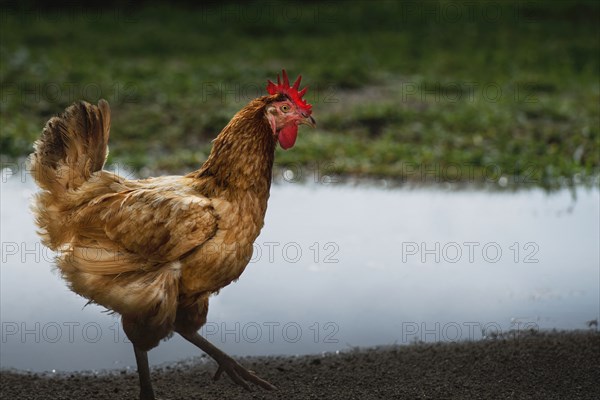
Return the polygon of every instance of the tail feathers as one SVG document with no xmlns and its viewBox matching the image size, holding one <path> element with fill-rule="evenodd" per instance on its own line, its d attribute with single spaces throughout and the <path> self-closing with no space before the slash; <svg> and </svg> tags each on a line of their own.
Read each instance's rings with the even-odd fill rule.
<svg viewBox="0 0 600 400">
<path fill-rule="evenodd" d="M 92 173 L 101 170 L 104 165 L 108 152 L 108 143 L 110 127 L 110 108 L 106 100 L 100 100 L 96 106 L 83 101 L 75 103 L 66 109 L 64 113 L 49 120 L 44 128 L 40 138 L 34 145 L 35 152 L 30 156 L 30 167 L 33 175 L 39 186 L 55 194 L 70 189 L 75 189 L 88 180 Z"/>
</svg>

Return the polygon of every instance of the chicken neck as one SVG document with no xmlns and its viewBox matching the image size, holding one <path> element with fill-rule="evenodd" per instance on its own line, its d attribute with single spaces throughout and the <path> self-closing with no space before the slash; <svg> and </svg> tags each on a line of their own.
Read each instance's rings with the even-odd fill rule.
<svg viewBox="0 0 600 400">
<path fill-rule="evenodd" d="M 215 140 L 209 158 L 199 170 L 187 175 L 196 178 L 195 187 L 206 197 L 220 197 L 232 201 L 236 201 L 244 194 L 252 192 L 263 200 L 265 208 L 270 189 L 275 147 L 276 143 L 269 124 L 264 114 L 266 103 L 263 97 L 253 101 L 236 114 Z"/>
</svg>

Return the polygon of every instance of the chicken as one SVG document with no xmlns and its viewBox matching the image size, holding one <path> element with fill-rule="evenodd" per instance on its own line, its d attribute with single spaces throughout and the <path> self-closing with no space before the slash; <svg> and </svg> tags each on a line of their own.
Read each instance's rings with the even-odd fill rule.
<svg viewBox="0 0 600 400">
<path fill-rule="evenodd" d="M 263 227 L 270 187 L 276 143 L 286 150 L 294 145 L 300 123 L 315 127 L 311 106 L 302 98 L 307 89 L 299 90 L 300 76 L 291 87 L 284 69 L 282 81 L 267 83 L 267 95 L 253 100 L 234 116 L 215 139 L 210 155 L 200 169 L 183 176 L 165 176 L 140 180 L 129 180 L 102 169 L 106 160 L 110 126 L 110 108 L 106 101 L 100 100 L 97 107 L 82 101 L 71 105 L 63 114 L 48 121 L 30 156 L 30 168 L 41 190 L 36 196 L 33 209 L 43 244 L 59 253 L 56 262 L 63 277 L 74 292 L 121 315 L 123 329 L 133 344 L 140 382 L 140 399 L 154 399 L 146 353 L 175 332 L 211 356 L 219 364 L 214 380 L 224 372 L 236 383 L 250 390 L 250 382 L 268 390 L 275 387 L 248 370 L 202 337 L 197 331 L 205 324 L 210 296 L 240 277 L 251 258 L 254 242 Z"/>
</svg>

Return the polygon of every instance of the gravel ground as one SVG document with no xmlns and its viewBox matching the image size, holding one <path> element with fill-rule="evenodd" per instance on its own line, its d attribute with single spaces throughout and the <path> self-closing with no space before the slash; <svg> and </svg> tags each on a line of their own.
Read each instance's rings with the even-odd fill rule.
<svg viewBox="0 0 600 400">
<path fill-rule="evenodd" d="M 161 399 L 372 399 L 594 399 L 600 394 L 600 335 L 596 332 L 553 332 L 533 334 L 516 338 L 504 338 L 474 342 L 439 344 L 422 344 L 347 351 L 335 354 L 295 357 L 251 357 L 239 359 L 241 363 L 280 388 L 276 392 L 266 392 L 256 388 L 252 393 L 235 386 L 227 377 L 213 383 L 211 379 L 217 365 L 201 357 L 190 363 L 173 365 L 152 371 L 156 395 Z M 1 399 L 136 399 L 138 392 L 137 373 L 119 372 L 97 376 L 77 373 L 58 377 L 40 374 L 0 371 Z"/>
</svg>

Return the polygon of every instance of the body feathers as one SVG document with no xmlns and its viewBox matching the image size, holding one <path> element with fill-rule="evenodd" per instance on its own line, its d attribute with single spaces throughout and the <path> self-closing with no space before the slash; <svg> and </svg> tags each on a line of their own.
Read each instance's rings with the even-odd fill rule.
<svg viewBox="0 0 600 400">
<path fill-rule="evenodd" d="M 197 330 L 205 320 L 208 296 L 238 278 L 251 258 L 253 243 L 262 228 L 269 194 L 275 142 L 263 109 L 272 99 L 266 96 L 253 101 L 236 115 L 217 137 L 208 160 L 200 169 L 185 176 L 170 176 L 138 180 L 128 180 L 102 169 L 106 159 L 110 125 L 110 108 L 102 99 L 97 106 L 83 102 L 70 106 L 63 114 L 48 121 L 30 159 L 34 178 L 42 190 L 37 196 L 33 208 L 44 244 L 59 253 L 56 263 L 72 290 L 88 299 L 123 315 L 126 332 L 131 336 L 143 329 L 148 349 L 175 329 Z"/>
</svg>

